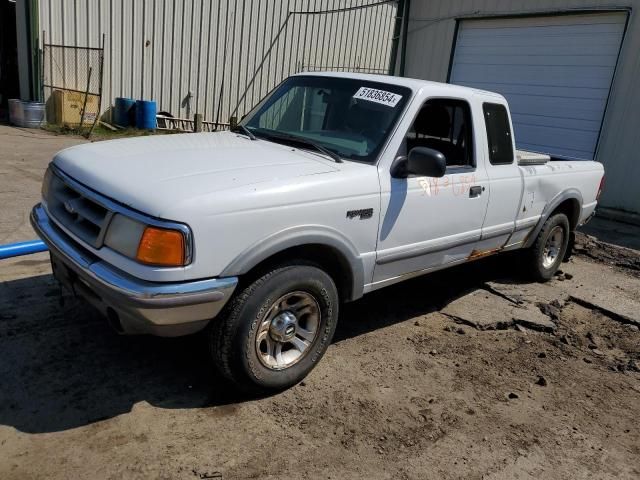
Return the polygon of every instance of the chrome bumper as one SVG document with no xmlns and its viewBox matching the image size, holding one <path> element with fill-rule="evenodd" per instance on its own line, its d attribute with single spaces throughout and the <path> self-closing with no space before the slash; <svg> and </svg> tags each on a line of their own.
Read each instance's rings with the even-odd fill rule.
<svg viewBox="0 0 640 480">
<path fill-rule="evenodd" d="M 236 277 L 219 278 L 173 283 L 158 283 L 137 279 L 106 263 L 83 248 L 53 224 L 43 206 L 39 204 L 33 208 L 30 218 L 33 228 L 50 250 L 52 267 L 55 277 L 75 294 L 79 294 L 102 312 L 116 329 L 127 334 L 147 333 L 163 336 L 177 336 L 195 332 L 205 327 L 209 320 L 216 316 L 230 298 L 238 282 Z"/>
</svg>

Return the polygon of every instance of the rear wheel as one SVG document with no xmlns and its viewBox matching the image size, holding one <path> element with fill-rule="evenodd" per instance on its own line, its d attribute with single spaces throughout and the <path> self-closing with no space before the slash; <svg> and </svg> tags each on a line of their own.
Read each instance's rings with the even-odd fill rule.
<svg viewBox="0 0 640 480">
<path fill-rule="evenodd" d="M 335 330 L 338 313 L 338 296 L 336 287 L 330 276 L 318 267 L 310 265 L 290 265 L 275 268 L 251 283 L 233 298 L 220 317 L 213 320 L 209 341 L 213 360 L 222 375 L 244 390 L 253 392 L 284 389 L 298 382 L 312 370 L 328 348 Z"/>
<path fill-rule="evenodd" d="M 545 223 L 534 243 L 525 253 L 530 273 L 534 280 L 544 282 L 550 280 L 557 271 L 561 264 L 565 256 L 569 242 L 570 230 L 569 222 L 565 214 L 559 213 L 550 217 Z"/>
</svg>

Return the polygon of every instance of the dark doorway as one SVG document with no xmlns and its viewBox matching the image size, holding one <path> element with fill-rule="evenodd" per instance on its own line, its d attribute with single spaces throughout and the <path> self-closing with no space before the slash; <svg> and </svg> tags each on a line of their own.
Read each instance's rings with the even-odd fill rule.
<svg viewBox="0 0 640 480">
<path fill-rule="evenodd" d="M 2 19 L 2 28 L 0 28 L 0 121 L 7 121 L 8 117 L 8 104 L 7 100 L 10 98 L 19 98 L 19 84 L 18 67 L 15 12 L 16 7 L 16 3 L 6 0 L 0 0 L 0 19 Z"/>
</svg>

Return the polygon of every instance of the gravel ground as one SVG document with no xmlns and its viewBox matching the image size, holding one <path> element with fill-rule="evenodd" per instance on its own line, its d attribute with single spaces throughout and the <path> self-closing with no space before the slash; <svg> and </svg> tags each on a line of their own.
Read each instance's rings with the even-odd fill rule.
<svg viewBox="0 0 640 480">
<path fill-rule="evenodd" d="M 441 479 L 640 478 L 640 335 L 636 321 L 640 322 L 640 279 L 635 270 L 639 252 L 625 250 L 618 262 L 615 248 L 584 236 L 580 241 L 579 254 L 562 267 L 563 273 L 547 284 L 531 284 L 517 275 L 518 261 L 514 255 L 490 258 L 414 280 L 376 292 L 343 308 L 336 336 L 325 358 L 304 382 L 280 394 L 262 398 L 244 398 L 230 390 L 213 373 L 200 336 L 174 339 L 116 336 L 94 310 L 59 290 L 51 276 L 46 253 L 0 262 L 0 479 L 134 478 L 200 479 L 291 478 Z M 11 149 L 0 148 L 3 241 L 31 239 L 34 235 L 22 223 L 10 233 L 5 229 L 24 221 L 39 192 L 38 177 L 51 154 L 73 138 L 56 137 L 41 142 L 12 139 Z M 495 302 L 496 328 L 478 329 L 469 324 L 477 307 L 474 298 L 485 293 Z M 511 320 L 513 309 L 540 309 L 553 325 L 540 331 Z M 455 301 L 456 315 L 443 314 Z"/>
</svg>

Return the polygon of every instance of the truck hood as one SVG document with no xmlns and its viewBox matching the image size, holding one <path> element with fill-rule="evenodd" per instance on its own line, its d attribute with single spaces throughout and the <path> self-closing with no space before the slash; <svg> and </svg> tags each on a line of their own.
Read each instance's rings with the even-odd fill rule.
<svg viewBox="0 0 640 480">
<path fill-rule="evenodd" d="M 263 140 L 252 141 L 243 136 L 229 132 L 163 135 L 99 142 L 71 147 L 60 152 L 54 157 L 53 164 L 84 185 L 104 195 L 145 213 L 161 217 L 163 212 L 186 200 L 192 201 L 200 196 L 244 188 L 278 180 L 291 180 L 297 177 L 329 173 L 337 171 L 336 165 L 319 155 Z"/>
</svg>

